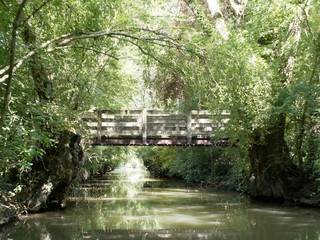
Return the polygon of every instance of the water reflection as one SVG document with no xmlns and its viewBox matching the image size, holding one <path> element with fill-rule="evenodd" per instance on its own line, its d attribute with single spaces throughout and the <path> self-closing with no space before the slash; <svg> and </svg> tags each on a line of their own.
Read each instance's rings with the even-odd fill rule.
<svg viewBox="0 0 320 240">
<path fill-rule="evenodd" d="M 20 222 L 10 224 L 0 229 L 0 239 L 42 239 L 46 240 L 61 239 L 194 239 L 300 239 L 320 239 L 320 214 L 318 210 L 284 206 L 250 203 L 248 199 L 235 194 L 211 193 L 200 191 L 179 181 L 173 181 L 149 179 L 147 173 L 138 166 L 127 165 L 122 168 L 106 175 L 95 179 L 77 190 L 69 200 L 69 208 L 63 211 L 29 215 Z"/>
</svg>

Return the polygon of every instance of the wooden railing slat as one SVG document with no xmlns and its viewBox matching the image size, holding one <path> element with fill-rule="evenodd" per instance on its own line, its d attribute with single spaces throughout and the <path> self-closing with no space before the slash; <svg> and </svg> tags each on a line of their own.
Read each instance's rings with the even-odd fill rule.
<svg viewBox="0 0 320 240">
<path fill-rule="evenodd" d="M 90 134 L 98 137 L 98 141 L 101 141 L 101 136 L 120 137 L 126 136 L 137 137 L 141 136 L 140 140 L 143 144 L 147 144 L 148 140 L 148 137 L 160 137 L 164 138 L 177 136 L 186 138 L 187 144 L 192 144 L 193 138 L 204 137 L 202 138 L 212 137 L 217 129 L 223 130 L 230 119 L 230 114 L 225 111 L 216 111 L 214 114 L 206 110 L 192 110 L 184 112 L 172 110 L 145 110 L 103 110 L 85 114 L 83 120 L 87 124 Z"/>
<path fill-rule="evenodd" d="M 109 127 L 140 127 L 141 124 L 137 122 L 102 122 L 102 127 L 106 127 L 104 126 Z"/>
</svg>

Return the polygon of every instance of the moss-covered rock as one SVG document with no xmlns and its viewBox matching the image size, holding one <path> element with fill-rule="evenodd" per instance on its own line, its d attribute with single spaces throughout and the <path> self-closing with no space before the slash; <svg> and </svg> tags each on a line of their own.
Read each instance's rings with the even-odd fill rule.
<svg viewBox="0 0 320 240">
<path fill-rule="evenodd" d="M 30 196 L 26 204 L 28 211 L 35 212 L 41 209 L 60 208 L 65 208 L 65 197 L 72 180 L 75 179 L 83 162 L 83 151 L 80 145 L 81 136 L 65 131 L 60 136 L 58 145 L 53 148 L 47 149 L 45 154 L 41 160 L 37 160 L 34 164 L 33 171 L 37 176 L 38 182 L 31 188 Z"/>
</svg>

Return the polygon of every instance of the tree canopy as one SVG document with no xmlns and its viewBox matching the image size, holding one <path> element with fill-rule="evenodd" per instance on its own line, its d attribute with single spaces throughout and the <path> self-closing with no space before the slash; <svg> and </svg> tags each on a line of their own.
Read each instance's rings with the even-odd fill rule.
<svg viewBox="0 0 320 240">
<path fill-rule="evenodd" d="M 27 0 L 19 1 L 0 1 L 0 44 L 0 105 L 1 109 L 0 130 L 0 170 L 2 178 L 13 169 L 17 169 L 20 175 L 31 170 L 33 161 L 41 158 L 47 148 L 56 144 L 58 133 L 67 130 L 86 135 L 86 129 L 81 120 L 85 112 L 97 109 L 141 108 L 204 109 L 212 111 L 227 110 L 232 116 L 225 131 L 231 141 L 237 142 L 237 147 L 228 149 L 218 155 L 228 159 L 223 166 L 223 172 L 235 173 L 243 179 L 251 179 L 248 184 L 255 195 L 268 195 L 285 199 L 286 193 L 272 194 L 263 192 L 270 179 L 283 176 L 287 179 L 298 178 L 304 182 L 316 179 L 319 186 L 320 167 L 319 104 L 320 48 L 319 15 L 320 5 L 316 0 L 299 1 L 279 0 L 271 1 L 255 0 L 251 1 L 187 0 L 133 0 L 127 1 Z M 163 168 L 172 168 L 171 173 L 176 175 L 185 163 L 178 160 L 188 155 L 191 170 L 197 163 L 197 159 L 212 159 L 212 150 L 200 153 L 196 150 L 175 151 L 155 150 Z M 155 153 L 149 150 L 142 154 L 144 158 Z M 280 185 L 284 188 L 287 181 L 279 179 Z M 204 162 L 199 168 L 207 169 L 208 162 Z M 173 156 L 169 160 L 166 156 L 167 151 Z M 190 177 L 194 181 L 200 174 Z"/>
</svg>

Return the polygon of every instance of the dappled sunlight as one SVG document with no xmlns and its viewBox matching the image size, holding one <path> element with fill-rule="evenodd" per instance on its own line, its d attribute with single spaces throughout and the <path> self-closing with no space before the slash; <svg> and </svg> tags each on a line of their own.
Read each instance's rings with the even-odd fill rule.
<svg viewBox="0 0 320 240">
<path fill-rule="evenodd" d="M 228 208 L 232 211 L 232 204 L 237 207 L 237 199 L 230 200 L 230 204 L 224 200 L 221 194 L 209 193 L 202 192 L 194 188 L 187 186 L 175 187 L 170 185 L 169 180 L 153 179 L 145 177 L 147 175 L 144 169 L 140 169 L 138 164 L 133 162 L 126 163 L 125 165 L 109 173 L 112 180 L 101 179 L 102 186 L 105 187 L 106 194 L 81 196 L 69 198 L 69 201 L 75 202 L 79 204 L 88 204 L 94 209 L 103 209 L 95 214 L 103 216 L 98 224 L 110 229 L 128 229 L 132 228 L 151 229 L 165 229 L 174 227 L 179 229 L 196 227 L 202 229 L 209 229 L 219 227 L 225 225 L 225 217 L 223 213 L 229 204 Z M 158 182 L 166 182 L 166 188 L 157 185 Z M 111 185 L 105 185 L 106 181 L 110 181 Z M 98 184 L 99 180 L 95 179 L 94 184 Z M 144 188 L 146 182 L 148 187 Z M 90 186 L 94 189 L 95 185 Z M 91 185 L 87 184 L 86 187 Z"/>
<path fill-rule="evenodd" d="M 59 239 L 123 239 L 237 239 L 264 239 L 264 232 L 269 231 L 281 236 L 285 240 L 298 239 L 300 233 L 306 236 L 320 236 L 320 231 L 314 231 L 318 228 L 320 221 L 320 215 L 310 215 L 307 211 L 291 208 L 268 206 L 258 204 L 251 205 L 247 199 L 235 194 L 205 192 L 188 185 L 184 183 L 158 179 L 150 179 L 146 171 L 133 160 L 133 164 L 127 164 L 114 171 L 95 179 L 74 191 L 74 195 L 68 199 L 70 208 L 63 212 L 54 212 L 42 214 L 34 214 L 24 217 L 24 221 L 29 224 L 23 225 L 14 232 L 31 232 L 35 229 L 49 240 L 48 236 L 56 236 L 58 230 Z M 296 231 L 300 231 L 299 235 Z"/>
<path fill-rule="evenodd" d="M 194 216 L 188 213 L 184 214 L 180 213 L 174 213 L 163 216 L 164 223 L 165 222 L 169 222 L 173 225 L 177 225 L 177 227 L 184 227 L 192 225 L 200 225 L 207 224 L 196 216 Z"/>
<path fill-rule="evenodd" d="M 267 214 L 284 215 L 289 213 L 285 211 L 279 211 L 279 209 L 263 209 L 253 208 L 249 210 L 252 212 L 259 212 Z M 291 214 L 293 214 L 292 212 Z"/>
</svg>

